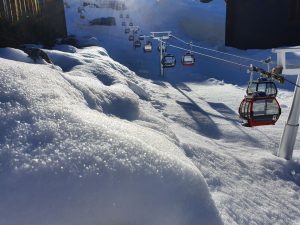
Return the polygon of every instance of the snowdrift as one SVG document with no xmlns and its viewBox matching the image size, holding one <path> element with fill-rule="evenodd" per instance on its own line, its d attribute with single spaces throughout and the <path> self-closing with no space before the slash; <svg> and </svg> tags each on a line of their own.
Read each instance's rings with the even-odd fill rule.
<svg viewBox="0 0 300 225">
<path fill-rule="evenodd" d="M 55 50 L 47 51 L 51 59 L 56 65 L 50 65 L 41 61 L 35 64 L 20 52 L 13 49 L 2 50 L 0 54 L 0 123 L 0 224 L 11 225 L 46 225 L 147 224 L 152 225 L 163 224 L 168 225 L 197 224 L 223 224 L 220 218 L 202 175 L 178 145 L 174 134 L 165 122 L 152 116 L 150 112 L 143 109 L 145 105 L 150 105 L 151 94 L 144 90 L 144 85 L 152 85 L 147 81 L 139 78 L 125 67 L 111 59 L 103 48 L 92 47 L 81 50 L 66 46 L 61 46 L 66 52 Z M 10 60 L 13 54 L 15 61 Z"/>
</svg>

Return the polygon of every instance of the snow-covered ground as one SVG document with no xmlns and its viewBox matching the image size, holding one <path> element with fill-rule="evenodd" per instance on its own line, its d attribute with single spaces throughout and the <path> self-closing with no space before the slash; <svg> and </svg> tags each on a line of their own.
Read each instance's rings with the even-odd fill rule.
<svg viewBox="0 0 300 225">
<path fill-rule="evenodd" d="M 282 86 L 278 98 L 282 108 L 282 116 L 275 126 L 248 128 L 241 126 L 237 113 L 237 108 L 245 93 L 244 86 L 248 77 L 244 70 L 202 58 L 195 68 L 185 69 L 181 67 L 168 71 L 165 79 L 159 78 L 157 66 L 158 55 L 154 53 L 146 56 L 129 45 L 120 23 L 115 27 L 87 26 L 88 20 L 101 16 L 120 15 L 116 11 L 85 7 L 87 20 L 80 20 L 77 13 L 78 1 L 72 1 L 66 11 L 69 32 L 82 36 L 97 36 L 102 47 L 91 47 L 80 49 L 69 46 L 58 46 L 53 50 L 46 50 L 55 65 L 45 64 L 42 60 L 35 63 L 22 52 L 14 49 L 0 49 L 0 225 L 85 225 L 108 224 L 191 225 L 195 224 L 256 225 L 300 225 L 300 151 L 295 150 L 294 161 L 288 162 L 275 156 L 292 99 L 292 93 L 289 86 Z M 169 7 L 170 1 L 131 0 L 126 3 L 130 6 L 129 13 L 134 23 L 139 23 L 147 33 L 153 29 L 170 29 L 183 38 L 190 38 L 199 44 L 259 59 L 268 56 L 269 51 L 251 51 L 245 52 L 223 47 L 223 26 L 220 18 L 224 18 L 224 1 L 216 0 L 204 5 L 192 0 L 176 1 Z M 185 23 L 180 27 L 180 18 L 191 19 L 189 13 L 195 17 L 192 21 L 197 21 L 202 18 L 200 33 Z M 300 149 L 299 137 L 295 149 Z"/>
<path fill-rule="evenodd" d="M 154 85 L 139 78 L 125 67 L 109 58 L 105 50 L 99 47 L 80 50 L 72 48 L 73 53 L 61 52 L 56 50 L 48 51 L 50 57 L 57 66 L 30 63 L 19 50 L 5 49 L 2 57 L 18 54 L 15 60 L 0 59 L 1 66 L 0 99 L 1 130 L 0 153 L 0 200 L 0 224 L 50 224 L 160 224 L 221 224 L 220 218 L 212 200 L 202 174 L 186 156 L 175 135 L 164 119 L 156 116 L 152 98 L 146 87 Z"/>
</svg>

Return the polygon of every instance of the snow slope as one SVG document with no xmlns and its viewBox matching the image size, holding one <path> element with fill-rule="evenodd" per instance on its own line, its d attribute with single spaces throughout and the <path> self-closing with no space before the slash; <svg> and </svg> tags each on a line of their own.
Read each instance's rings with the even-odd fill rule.
<svg viewBox="0 0 300 225">
<path fill-rule="evenodd" d="M 160 98 L 164 106 L 163 113 L 168 119 L 186 154 L 200 170 L 204 176 L 217 207 L 221 214 L 224 224 L 233 225 L 264 224 L 299 224 L 300 212 L 299 199 L 300 191 L 299 138 L 297 144 L 293 162 L 288 162 L 275 156 L 278 146 L 283 126 L 287 116 L 288 108 L 283 106 L 283 114 L 276 126 L 249 128 L 242 127 L 236 112 L 240 99 L 238 97 L 243 95 L 245 90 L 232 85 L 211 79 L 203 83 L 186 83 L 176 84 L 164 89 L 172 99 Z M 282 91 L 279 101 L 290 103 L 292 93 Z M 291 170 L 295 170 L 298 175 L 291 176 Z"/>
<path fill-rule="evenodd" d="M 202 83 L 173 83 L 147 80 L 140 78 L 123 66 L 109 58 L 105 50 L 98 47 L 89 47 L 81 50 L 61 45 L 58 49 L 72 49 L 75 53 L 52 50 L 47 52 L 56 66 L 48 65 L 41 61 L 35 64 L 24 59 L 21 53 L 15 60 L 1 59 L 1 102 L 0 107 L 1 111 L 0 156 L 0 215 L 0 224 L 52 224 L 196 224 L 221 224 L 219 212 L 224 224 L 298 224 L 300 215 L 299 200 L 300 195 L 299 152 L 295 154 L 295 162 L 286 162 L 273 155 L 277 147 L 280 134 L 287 116 L 288 106 L 283 105 L 283 115 L 277 126 L 248 129 L 241 126 L 235 112 L 239 97 L 244 93 L 244 89 L 212 79 Z M 278 100 L 290 102 L 292 93 L 283 90 Z M 8 58 L 15 50 L 6 48 L 1 57 Z M 296 175 L 291 175 L 291 171 L 295 171 Z"/>
<path fill-rule="evenodd" d="M 186 156 L 166 121 L 156 117 L 142 105 L 147 105 L 154 110 L 150 101 L 151 96 L 144 90 L 143 86 L 148 86 L 149 81 L 142 80 L 126 68 L 108 57 L 106 51 L 99 47 L 91 47 L 71 53 L 54 50 L 48 51 L 50 57 L 57 65 L 37 64 L 23 60 L 21 52 L 14 60 L 0 58 L 0 117 L 1 130 L 0 137 L 0 224 L 11 225 L 19 224 L 30 225 L 41 224 L 46 225 L 65 224 L 79 225 L 110 224 L 222 224 L 221 220 L 212 200 L 202 174 Z M 1 57 L 8 58 L 17 50 L 5 49 Z"/>
<path fill-rule="evenodd" d="M 73 34 L 96 36 L 114 59 L 134 70 L 138 75 L 150 79 L 160 87 L 151 90 L 154 101 L 153 106 L 159 111 L 161 116 L 168 121 L 186 154 L 203 174 L 211 192 L 218 209 L 225 224 L 300 224 L 299 187 L 299 138 L 297 141 L 294 162 L 287 162 L 275 156 L 292 99 L 292 93 L 281 90 L 278 97 L 283 113 L 276 126 L 254 128 L 250 129 L 242 127 L 236 113 L 238 107 L 245 90 L 238 86 L 244 86 L 249 78 L 244 69 L 198 56 L 196 66 L 188 69 L 178 66 L 174 69 L 166 71 L 166 75 L 163 79 L 159 77 L 159 59 L 157 53 L 145 54 L 138 50 L 133 50 L 127 39 L 119 18 L 120 12 L 86 8 L 86 20 L 76 20 L 76 15 L 71 7 L 67 13 L 69 32 Z M 130 9 L 122 13 L 130 13 L 131 21 L 136 25 L 140 26 L 142 34 L 147 34 L 151 31 L 171 30 L 176 36 L 199 45 L 260 60 L 271 56 L 275 62 L 276 56 L 269 50 L 260 50 L 242 51 L 230 48 L 224 47 L 225 4 L 223 0 L 215 0 L 207 4 L 202 4 L 197 1 L 190 0 L 174 1 L 169 0 L 151 1 L 142 0 L 136 1 L 126 1 Z M 88 20 L 101 16 L 116 16 L 118 23 L 116 27 L 88 27 Z M 252 62 L 226 56 L 226 59 L 248 65 Z M 183 52 L 170 48 L 170 52 L 176 55 L 178 62 Z M 278 87 L 293 91 L 293 86 L 286 84 Z M 296 171 L 296 176 L 291 175 L 291 171 Z M 180 44 L 171 39 L 171 43 Z"/>
</svg>

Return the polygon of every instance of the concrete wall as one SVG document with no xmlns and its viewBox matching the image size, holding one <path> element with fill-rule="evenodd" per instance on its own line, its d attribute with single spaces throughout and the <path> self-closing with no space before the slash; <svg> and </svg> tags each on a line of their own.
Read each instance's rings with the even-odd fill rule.
<svg viewBox="0 0 300 225">
<path fill-rule="evenodd" d="M 291 46 L 300 45 L 300 0 L 227 0 L 226 32 L 226 45 L 242 49 L 260 49 L 273 48 L 283 46 Z"/>
</svg>

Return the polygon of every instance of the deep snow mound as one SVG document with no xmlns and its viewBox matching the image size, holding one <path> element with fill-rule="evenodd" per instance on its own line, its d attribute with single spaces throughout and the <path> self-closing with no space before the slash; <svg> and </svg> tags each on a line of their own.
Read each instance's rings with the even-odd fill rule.
<svg viewBox="0 0 300 225">
<path fill-rule="evenodd" d="M 0 224 L 47 225 L 130 224 L 168 225 L 197 224 L 222 224 L 219 214 L 214 205 L 203 177 L 197 168 L 186 157 L 182 149 L 177 146 L 175 138 L 165 121 L 154 118 L 143 109 L 151 97 L 143 87 L 150 82 L 139 78 L 125 67 L 113 61 L 101 47 L 92 47 L 80 50 L 64 46 L 67 52 L 57 50 L 46 51 L 56 66 L 45 64 L 34 64 L 28 60 L 13 61 L 6 52 L 0 55 L 0 137 Z M 24 56 L 12 49 L 9 53 L 18 54 L 24 60 Z M 161 129 L 150 128 L 157 126 Z"/>
</svg>

